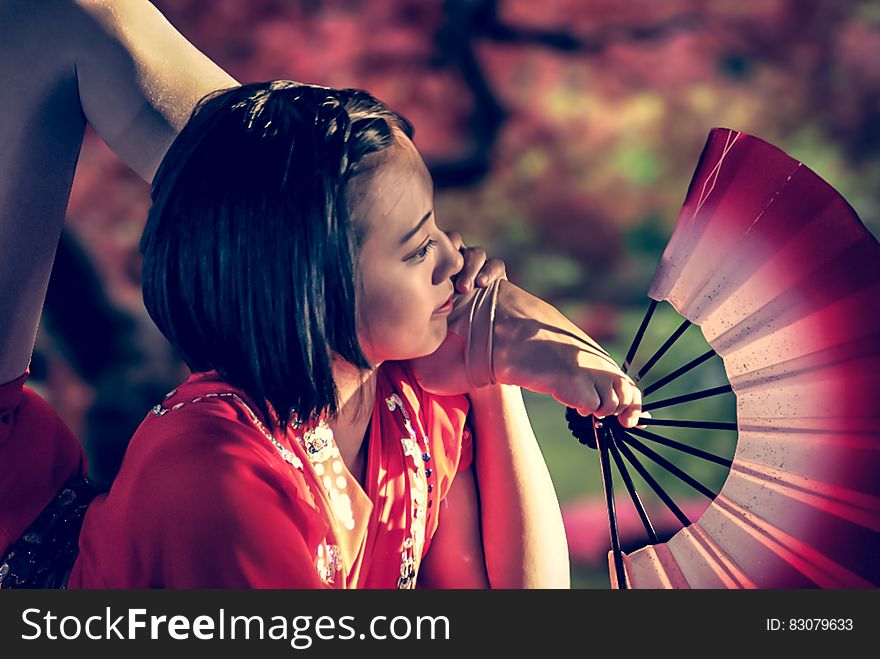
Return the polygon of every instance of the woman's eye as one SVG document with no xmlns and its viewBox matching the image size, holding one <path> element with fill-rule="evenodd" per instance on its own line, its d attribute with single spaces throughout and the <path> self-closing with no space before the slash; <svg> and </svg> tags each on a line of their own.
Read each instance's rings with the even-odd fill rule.
<svg viewBox="0 0 880 659">
<path fill-rule="evenodd" d="M 429 239 L 428 243 L 422 248 L 415 253 L 410 259 L 418 262 L 422 261 L 426 258 L 428 253 L 437 243 L 434 239 Z"/>
</svg>

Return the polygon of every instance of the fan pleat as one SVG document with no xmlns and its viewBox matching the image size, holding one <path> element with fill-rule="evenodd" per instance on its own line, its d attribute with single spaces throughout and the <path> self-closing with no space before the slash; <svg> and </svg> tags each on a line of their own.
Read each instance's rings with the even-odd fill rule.
<svg viewBox="0 0 880 659">
<path fill-rule="evenodd" d="M 735 562 L 708 534 L 695 524 L 685 529 L 669 541 L 668 545 L 677 562 L 678 568 L 685 576 L 691 588 L 738 588 L 753 589 L 758 587 Z"/>
</svg>

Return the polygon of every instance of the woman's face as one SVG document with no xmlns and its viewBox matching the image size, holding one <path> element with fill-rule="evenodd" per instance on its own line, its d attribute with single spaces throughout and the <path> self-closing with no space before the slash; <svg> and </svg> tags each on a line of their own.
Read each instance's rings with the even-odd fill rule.
<svg viewBox="0 0 880 659">
<path fill-rule="evenodd" d="M 437 225 L 433 213 L 433 185 L 425 164 L 411 141 L 395 128 L 398 143 L 382 151 L 365 157 L 362 164 L 369 168 L 349 182 L 348 199 L 351 218 L 365 234 L 358 259 L 361 284 L 357 293 L 358 319 L 358 336 L 365 355 L 374 367 L 386 360 L 402 360 L 424 356 L 435 351 L 446 337 L 448 310 L 437 312 L 452 296 L 454 288 L 451 278 L 463 268 L 463 257 Z"/>
</svg>

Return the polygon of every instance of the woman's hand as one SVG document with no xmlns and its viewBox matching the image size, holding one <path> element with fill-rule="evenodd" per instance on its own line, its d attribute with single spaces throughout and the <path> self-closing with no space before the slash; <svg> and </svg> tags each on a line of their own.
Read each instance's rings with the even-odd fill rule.
<svg viewBox="0 0 880 659">
<path fill-rule="evenodd" d="M 476 286 L 482 288 L 486 287 L 497 279 L 506 279 L 506 269 L 503 261 L 499 259 L 487 259 L 486 251 L 481 247 L 468 247 L 464 246 L 461 234 L 454 231 L 445 232 L 457 250 L 461 251 L 464 257 L 464 265 L 461 271 L 454 277 L 455 291 L 460 294 L 464 294 L 472 290 Z"/>
<path fill-rule="evenodd" d="M 600 418 L 617 415 L 622 426 L 629 428 L 635 427 L 641 413 L 642 395 L 631 378 L 623 373 L 607 352 L 553 306 L 508 282 L 501 282 L 495 311 L 493 333 L 493 355 L 494 375 L 499 383 L 517 385 L 536 392 L 550 394 L 558 401 L 577 410 L 583 416 L 594 415 Z"/>
<path fill-rule="evenodd" d="M 426 390 L 439 395 L 450 395 L 464 393 L 474 388 L 466 356 L 468 343 L 469 317 L 468 312 L 476 297 L 498 280 L 506 280 L 506 267 L 501 259 L 488 259 L 486 252 L 482 247 L 464 247 L 461 234 L 454 231 L 445 232 L 455 248 L 461 252 L 464 258 L 464 266 L 453 278 L 455 289 L 453 297 L 453 310 L 448 319 L 448 331 L 445 340 L 435 352 L 424 357 L 409 360 L 414 372 L 422 387 Z"/>
<path fill-rule="evenodd" d="M 623 426 L 629 428 L 636 427 L 641 412 L 642 396 L 632 379 L 623 373 L 607 352 L 553 306 L 502 279 L 489 284 L 496 296 L 494 300 L 489 290 L 476 289 L 465 295 L 456 295 L 446 340 L 432 355 L 410 361 L 413 371 L 424 389 L 442 395 L 473 392 L 487 385 L 496 383 L 516 385 L 540 393 L 546 393 L 585 416 L 593 414 L 600 418 L 615 414 Z"/>
</svg>

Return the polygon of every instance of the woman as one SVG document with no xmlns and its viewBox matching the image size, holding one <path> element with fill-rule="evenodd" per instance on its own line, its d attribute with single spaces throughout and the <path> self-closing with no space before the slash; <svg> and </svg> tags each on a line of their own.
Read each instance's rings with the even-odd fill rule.
<svg viewBox="0 0 880 659">
<path fill-rule="evenodd" d="M 91 504 L 86 515 L 69 585 L 87 587 L 399 587 L 426 586 L 565 586 L 569 576 L 559 508 L 515 383 L 549 393 L 587 413 L 618 414 L 632 426 L 638 414 L 637 390 L 605 357 L 583 348 L 590 340 L 555 311 L 512 286 L 494 283 L 498 304 L 499 359 L 488 367 L 490 385 L 473 386 L 474 345 L 457 345 L 446 324 L 453 279 L 462 269 L 461 253 L 432 219 L 430 177 L 410 140 L 408 124 L 366 94 L 275 82 L 222 91 L 203 103 L 167 153 L 153 186 L 154 205 L 143 241 L 145 302 L 160 328 L 185 357 L 195 374 L 154 409 L 134 436 L 114 487 Z M 23 437 L 41 435 L 54 455 L 49 483 L 78 459 L 75 442 L 45 407 L 22 387 L 23 376 L 0 389 L 6 420 L 0 447 L 14 457 L 33 448 Z M 407 360 L 426 356 L 420 381 Z M 457 308 L 477 307 L 474 294 Z M 474 462 L 466 417 L 471 414 Z M 520 360 L 506 358 L 514 345 Z"/>
</svg>

